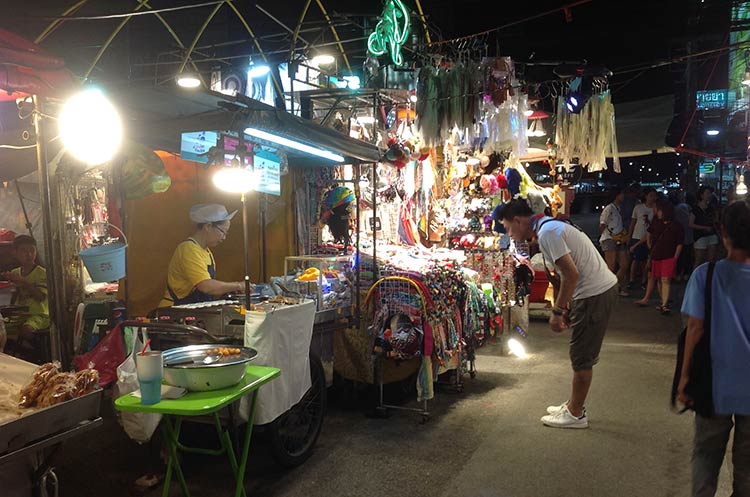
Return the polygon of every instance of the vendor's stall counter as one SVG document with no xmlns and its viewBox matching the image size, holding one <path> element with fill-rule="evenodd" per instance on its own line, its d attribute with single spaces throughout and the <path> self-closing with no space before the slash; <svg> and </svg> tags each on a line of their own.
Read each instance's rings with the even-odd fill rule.
<svg viewBox="0 0 750 497">
<path fill-rule="evenodd" d="M 144 405 L 132 393 L 118 398 L 115 403 L 115 408 L 121 411 L 159 413 L 164 415 L 163 427 L 169 450 L 169 455 L 163 491 L 164 496 L 168 495 L 173 470 L 185 496 L 190 497 L 183 472 L 179 464 L 178 451 L 217 456 L 226 453 L 236 480 L 234 497 L 246 496 L 243 483 L 247 462 L 258 390 L 262 386 L 280 375 L 279 368 L 249 365 L 244 379 L 236 385 L 220 390 L 201 392 L 190 392 L 178 399 L 165 399 L 154 405 Z M 222 448 L 216 450 L 183 446 L 179 441 L 182 419 L 204 415 L 212 415 Z M 247 395 L 251 395 L 247 429 L 239 460 L 235 453 L 229 432 L 223 428 L 219 414 L 220 410 Z"/>
</svg>

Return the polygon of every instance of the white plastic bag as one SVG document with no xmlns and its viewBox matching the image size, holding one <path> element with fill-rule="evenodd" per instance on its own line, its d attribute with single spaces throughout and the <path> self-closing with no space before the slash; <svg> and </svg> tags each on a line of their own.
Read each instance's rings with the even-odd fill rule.
<svg viewBox="0 0 750 497">
<path fill-rule="evenodd" d="M 122 364 L 117 367 L 117 382 L 114 388 L 114 394 L 113 398 L 118 398 L 123 395 L 133 392 L 139 389 L 135 361 L 135 354 L 140 350 L 147 339 L 147 335 L 146 330 L 143 330 L 143 342 L 138 335 L 138 331 L 134 331 L 133 342 L 133 346 L 131 352 Z M 120 422 L 124 430 L 130 438 L 140 443 L 148 442 L 161 421 L 162 414 L 153 413 L 120 412 Z"/>
</svg>

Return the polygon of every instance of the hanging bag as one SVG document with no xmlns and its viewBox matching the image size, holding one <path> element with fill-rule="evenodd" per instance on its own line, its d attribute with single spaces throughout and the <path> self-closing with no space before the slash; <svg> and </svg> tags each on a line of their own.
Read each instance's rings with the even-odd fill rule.
<svg viewBox="0 0 750 497">
<path fill-rule="evenodd" d="M 141 340 L 137 328 L 133 332 L 132 348 L 130 355 L 117 368 L 117 382 L 114 387 L 113 400 L 139 389 L 135 359 L 135 354 L 141 349 L 148 339 L 146 329 L 142 330 L 143 340 Z M 120 412 L 120 422 L 124 430 L 130 438 L 140 443 L 148 442 L 161 421 L 162 414 L 153 413 Z"/>
<path fill-rule="evenodd" d="M 712 394 L 712 367 L 710 337 L 711 331 L 711 318 L 712 282 L 715 262 L 709 262 L 706 278 L 706 285 L 704 295 L 704 332 L 695 347 L 693 354 L 692 362 L 690 366 L 688 383 L 685 388 L 685 392 L 693 401 L 693 405 L 685 407 L 678 412 L 681 414 L 690 408 L 703 417 L 711 417 L 714 413 L 714 408 Z M 672 407 L 676 407 L 676 398 L 684 360 L 684 352 L 687 333 L 687 327 L 685 327 L 678 338 L 677 360 L 673 380 L 671 399 Z"/>
</svg>

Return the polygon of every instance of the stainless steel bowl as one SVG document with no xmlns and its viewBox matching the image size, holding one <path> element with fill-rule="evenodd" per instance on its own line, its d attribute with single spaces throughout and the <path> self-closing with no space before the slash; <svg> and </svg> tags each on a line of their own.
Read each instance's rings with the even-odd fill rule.
<svg viewBox="0 0 750 497">
<path fill-rule="evenodd" d="M 236 384 L 242 380 L 246 372 L 247 364 L 257 356 L 257 351 L 251 348 L 243 347 L 231 347 L 241 349 L 240 355 L 222 357 L 210 364 L 204 364 L 203 360 L 211 350 L 228 346 L 212 344 L 202 344 L 179 347 L 163 351 L 164 379 L 167 384 L 185 388 L 191 391 L 206 391 L 222 389 Z"/>
</svg>

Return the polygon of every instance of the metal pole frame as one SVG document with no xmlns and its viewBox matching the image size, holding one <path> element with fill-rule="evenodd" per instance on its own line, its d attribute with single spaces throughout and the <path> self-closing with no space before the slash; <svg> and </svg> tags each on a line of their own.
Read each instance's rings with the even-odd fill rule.
<svg viewBox="0 0 750 497">
<path fill-rule="evenodd" d="M 56 248 L 56 242 L 53 232 L 53 219 L 51 201 L 52 197 L 49 176 L 47 157 L 47 135 L 43 120 L 44 107 L 42 99 L 36 95 L 32 96 L 34 108 L 34 122 L 36 137 L 37 172 L 39 181 L 40 197 L 43 221 L 43 230 L 45 245 L 45 258 L 47 273 L 47 281 L 48 299 L 51 304 L 50 344 L 52 360 L 63 360 L 62 354 L 61 337 L 60 329 L 65 322 L 63 309 L 64 289 L 61 285 L 63 269 L 62 264 Z"/>
<path fill-rule="evenodd" d="M 133 17 L 129 16 L 124 19 L 112 33 L 99 50 L 86 72 L 83 79 L 87 79 L 105 52 L 122 29 Z M 160 13 L 153 14 L 158 18 L 168 32 L 176 42 L 181 49 L 186 50 L 184 45 L 173 29 Z M 137 12 L 143 7 L 150 11 L 154 9 L 149 5 L 148 0 L 136 0 L 139 4 L 132 12 Z M 205 81 L 199 71 L 195 62 L 190 60 L 191 65 L 205 86 Z M 59 21 L 54 21 L 42 34 L 38 39 L 45 37 L 53 25 Z M 189 52 L 188 55 L 181 65 L 180 72 L 184 69 L 185 62 L 189 56 Z M 200 36 L 205 28 L 200 31 L 198 36 Z M 84 0 L 79 4 L 81 5 L 88 0 Z M 194 48 L 196 41 L 190 51 Z M 70 12 L 66 11 L 65 16 Z M 219 3 L 217 7 L 222 6 Z"/>
<path fill-rule="evenodd" d="M 336 29 L 321 0 L 316 0 L 316 2 L 326 20 L 339 48 L 339 50 L 349 72 L 350 76 L 354 74 L 353 73 L 348 59 L 344 50 L 343 46 Z"/>
</svg>

